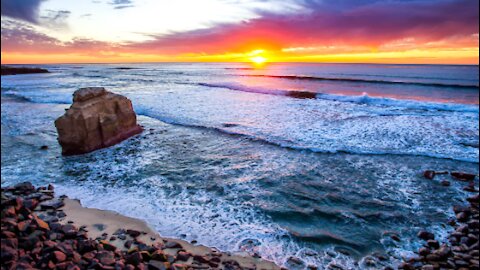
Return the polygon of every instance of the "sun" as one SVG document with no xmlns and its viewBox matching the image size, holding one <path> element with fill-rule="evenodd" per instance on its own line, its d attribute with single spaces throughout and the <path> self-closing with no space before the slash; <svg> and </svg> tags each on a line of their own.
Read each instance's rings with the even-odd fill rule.
<svg viewBox="0 0 480 270">
<path fill-rule="evenodd" d="M 256 57 L 251 57 L 250 59 L 253 63 L 258 64 L 262 64 L 266 62 L 268 60 L 265 57 L 261 56 L 254 56 Z"/>
</svg>

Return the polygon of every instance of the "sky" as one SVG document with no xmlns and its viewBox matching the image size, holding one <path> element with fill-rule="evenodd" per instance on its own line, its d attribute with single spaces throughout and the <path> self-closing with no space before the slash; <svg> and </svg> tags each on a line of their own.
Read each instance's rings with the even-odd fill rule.
<svg viewBox="0 0 480 270">
<path fill-rule="evenodd" d="M 439 64 L 479 64 L 479 0 L 473 0 L 174 0 L 78 0 L 74 1 L 56 0 L 1 0 L 1 64 L 66 63 L 167 62 L 316 62 Z"/>
</svg>

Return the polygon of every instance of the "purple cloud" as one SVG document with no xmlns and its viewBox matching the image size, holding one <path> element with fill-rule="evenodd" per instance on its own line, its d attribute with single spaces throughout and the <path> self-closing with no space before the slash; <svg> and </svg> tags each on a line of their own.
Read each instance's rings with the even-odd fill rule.
<svg viewBox="0 0 480 270">
<path fill-rule="evenodd" d="M 464 38 L 478 33 L 479 1 L 463 0 L 445 0 L 379 1 L 344 0 L 334 1 L 318 1 L 304 0 L 302 2 L 308 12 L 302 14 L 282 15 L 263 12 L 259 18 L 236 24 L 230 24 L 218 25 L 208 29 L 154 36 L 156 40 L 130 45 L 135 48 L 151 51 L 202 52 L 209 53 L 217 51 L 221 48 L 230 51 L 241 51 L 246 48 L 262 46 L 268 48 L 275 48 L 303 46 L 357 46 L 377 47 L 392 41 L 408 38 L 413 39 L 418 43 L 434 42 L 452 38 Z"/>
<path fill-rule="evenodd" d="M 18 19 L 35 24 L 38 23 L 38 15 L 40 4 L 45 0 L 1 0 L 1 16 L 7 16 L 13 18 Z"/>
</svg>

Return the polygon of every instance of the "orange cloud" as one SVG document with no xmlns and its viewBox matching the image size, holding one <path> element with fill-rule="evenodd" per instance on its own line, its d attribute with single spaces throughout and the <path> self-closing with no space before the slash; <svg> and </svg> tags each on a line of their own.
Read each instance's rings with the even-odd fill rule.
<svg viewBox="0 0 480 270">
<path fill-rule="evenodd" d="M 479 47 L 478 34 L 478 1 L 463 0 L 459 1 L 444 0 L 432 1 L 394 1 L 384 2 L 372 0 L 360 3 L 356 1 L 328 2 L 313 2 L 307 5 L 305 14 L 285 15 L 264 13 L 256 19 L 235 24 L 221 24 L 206 29 L 161 35 L 151 35 L 152 40 L 142 42 L 114 43 L 102 42 L 89 39 L 74 39 L 68 42 L 62 42 L 45 34 L 26 24 L 2 19 L 2 63 L 108 62 L 189 61 L 251 61 L 251 52 L 260 49 L 264 51 L 262 56 L 271 61 L 342 62 L 417 63 L 478 64 Z"/>
</svg>

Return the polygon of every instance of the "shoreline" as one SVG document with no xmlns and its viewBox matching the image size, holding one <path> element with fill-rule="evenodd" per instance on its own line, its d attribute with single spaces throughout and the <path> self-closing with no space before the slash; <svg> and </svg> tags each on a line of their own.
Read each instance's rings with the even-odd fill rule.
<svg viewBox="0 0 480 270">
<path fill-rule="evenodd" d="M 57 269 L 124 269 L 255 269 L 275 270 L 283 269 L 272 262 L 252 256 L 222 252 L 216 249 L 178 239 L 162 237 L 143 220 L 127 217 L 112 211 L 83 207 L 79 200 L 70 199 L 66 196 L 54 197 L 54 186 L 34 188 L 28 181 L 11 187 L 2 187 L 2 269 L 29 268 L 29 267 Z M 83 243 L 89 245 L 88 251 L 82 248 Z"/>
</svg>

